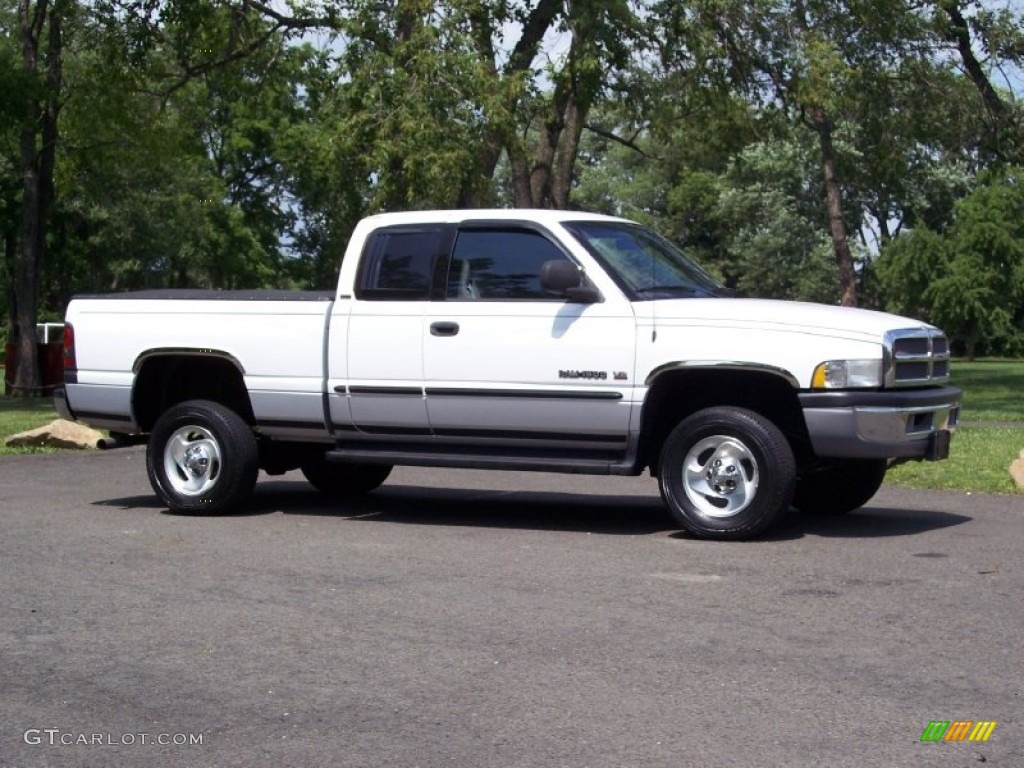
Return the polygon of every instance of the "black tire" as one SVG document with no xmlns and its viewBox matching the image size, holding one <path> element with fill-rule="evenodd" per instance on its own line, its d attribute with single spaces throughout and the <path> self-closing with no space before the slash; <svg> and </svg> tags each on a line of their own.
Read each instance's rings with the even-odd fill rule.
<svg viewBox="0 0 1024 768">
<path fill-rule="evenodd" d="M 312 485 L 322 493 L 337 498 L 349 498 L 369 493 L 381 485 L 388 478 L 393 466 L 384 464 L 369 464 L 333 463 L 319 458 L 304 463 L 301 467 L 301 472 Z"/>
<path fill-rule="evenodd" d="M 883 483 L 887 469 L 887 460 L 853 460 L 837 461 L 827 466 L 807 473 L 799 478 L 795 490 L 793 504 L 799 511 L 822 515 L 838 515 L 845 514 L 861 507 L 873 497 Z"/>
<path fill-rule="evenodd" d="M 211 401 L 195 400 L 177 404 L 161 415 L 154 426 L 147 450 L 147 470 L 152 488 L 171 511 L 186 514 L 221 514 L 237 510 L 248 499 L 255 485 L 258 473 L 258 447 L 252 430 L 240 416 L 229 408 Z"/>
<path fill-rule="evenodd" d="M 754 538 L 766 532 L 789 508 L 795 484 L 796 466 L 792 450 L 785 437 L 774 423 L 755 412 L 743 408 L 713 407 L 699 411 L 685 419 L 671 432 L 662 449 L 658 469 L 660 490 L 665 504 L 675 521 L 691 534 L 706 539 L 737 540 Z"/>
</svg>

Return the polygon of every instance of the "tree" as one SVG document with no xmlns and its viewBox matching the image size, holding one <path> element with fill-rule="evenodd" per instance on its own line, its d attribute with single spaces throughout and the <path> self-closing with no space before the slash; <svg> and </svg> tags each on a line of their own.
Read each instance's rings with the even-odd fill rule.
<svg viewBox="0 0 1024 768">
<path fill-rule="evenodd" d="M 778 126 L 769 126 L 748 105 L 728 92 L 697 88 L 674 77 L 652 78 L 643 86 L 644 110 L 637 110 L 632 103 L 602 105 L 591 117 L 580 156 L 577 186 L 573 194 L 573 203 L 589 210 L 630 218 L 654 227 L 733 288 L 739 279 L 730 249 L 737 219 L 730 216 L 722 203 L 739 177 L 737 158 L 758 134 L 771 134 Z M 775 214 L 762 207 L 761 212 L 770 220 Z"/>
<path fill-rule="evenodd" d="M 370 148 L 368 173 L 374 180 L 369 209 L 435 205 L 481 206 L 494 200 L 494 179 L 503 155 L 506 159 L 513 203 L 520 207 L 567 207 L 575 176 L 576 159 L 590 109 L 605 94 L 626 63 L 635 20 L 627 2 L 540 0 L 536 3 L 487 0 L 466 0 L 441 6 L 419 0 L 397 0 L 391 3 L 358 3 L 347 24 L 351 37 L 340 62 L 342 75 L 350 80 L 340 89 L 344 113 L 337 116 L 345 137 Z M 552 56 L 544 69 L 536 65 L 546 33 L 556 29 L 569 46 L 564 55 Z M 507 52 L 503 51 L 502 38 L 517 29 L 519 37 Z"/>
<path fill-rule="evenodd" d="M 861 242 L 873 249 L 881 248 L 906 228 L 925 226 L 941 231 L 951 219 L 954 204 L 971 189 L 978 166 L 977 150 L 984 132 L 972 87 L 947 64 L 920 60 L 905 60 L 893 67 L 892 76 L 865 81 L 863 87 L 871 92 L 871 98 L 855 101 L 841 137 L 846 149 L 841 153 L 845 198 L 850 209 L 851 228 L 857 224 L 853 216 L 860 215 Z"/>
<path fill-rule="evenodd" d="M 20 171 L 20 151 L 19 140 L 24 108 L 28 95 L 28 82 L 20 62 L 21 54 L 20 47 L 17 43 L 18 19 L 17 8 L 0 8 L 0 89 L 6 96 L 0 100 L 0 237 L 5 289 L 0 298 L 0 304 L 7 328 L 13 328 L 16 322 L 15 279 L 14 269 L 17 260 L 18 236 L 21 224 L 20 199 L 23 183 Z"/>
<path fill-rule="evenodd" d="M 259 52 L 270 50 L 287 32 L 331 23 L 331 13 L 315 19 L 302 14 L 286 17 L 259 3 L 247 2 L 231 6 L 215 2 L 120 3 L 103 0 L 85 5 L 69 0 L 19 0 L 16 20 L 0 12 L 0 27 L 6 35 L 0 51 L 9 62 L 12 38 L 17 37 L 18 64 L 3 75 L 14 87 L 4 93 L 19 98 L 17 174 L 19 181 L 17 193 L 12 195 L 7 153 L 4 158 L 2 224 L 5 264 L 12 287 L 9 311 L 18 342 L 18 368 L 13 390 L 17 396 L 37 393 L 39 381 L 34 332 L 47 274 L 59 274 L 67 284 L 68 270 L 54 269 L 52 244 L 62 245 L 57 261 L 81 246 L 78 236 L 91 230 L 86 208 L 65 209 L 55 190 L 55 176 L 62 161 L 62 121 L 67 102 L 79 96 L 65 87 L 65 58 L 84 59 L 98 52 L 119 75 L 87 83 L 86 90 L 107 86 L 111 102 L 133 102 L 140 110 L 126 117 L 149 134 L 148 121 L 162 122 L 168 107 L 192 83 L 206 76 L 207 93 L 214 92 L 213 75 Z M 239 194 L 237 179 L 221 177 L 217 183 L 193 184 L 184 195 L 195 204 L 217 198 L 218 211 L 208 208 L 210 216 L 196 216 L 179 207 L 174 222 L 207 220 L 210 226 L 190 250 L 188 239 L 181 240 L 181 255 L 203 252 L 212 282 L 232 284 L 234 271 L 248 269 L 249 256 L 238 259 L 239 249 L 261 262 L 277 247 L 274 225 L 254 234 L 263 210 L 270 210 L 271 186 L 262 186 L 265 196 L 223 200 L 222 195 Z M 116 153 L 104 151 L 89 137 L 85 151 L 92 161 L 113 158 Z M 253 166 L 240 171 L 251 192 L 269 177 L 254 178 L 255 157 L 251 158 Z M 13 202 L 20 211 L 20 223 L 13 235 L 7 214 Z M 214 246 L 237 258 L 234 264 L 224 264 Z M 61 231 L 51 231 L 53 215 L 61 215 Z M 123 134 L 121 144 L 133 144 L 134 133 Z M 99 113 L 111 116 L 116 112 L 100 105 Z M 256 82 L 249 82 L 251 91 L 260 92 Z M 70 46 L 82 37 L 80 50 Z M 0 120 L 6 140 L 6 121 Z"/>
<path fill-rule="evenodd" d="M 660 8 L 679 43 L 673 51 L 678 67 L 696 69 L 708 80 L 744 94 L 747 99 L 768 109 L 782 109 L 794 122 L 813 132 L 817 142 L 824 220 L 833 247 L 840 283 L 840 304 L 857 304 L 855 260 L 850 243 L 851 219 L 856 227 L 860 223 L 850 214 L 843 175 L 844 159 L 835 138 L 863 102 L 869 102 L 875 85 L 892 77 L 894 62 L 898 64 L 921 33 L 917 19 L 905 4 L 867 0 L 840 3 L 835 0 L 761 0 L 753 4 L 736 0 L 702 0 L 684 7 L 664 3 Z"/>
<path fill-rule="evenodd" d="M 1006 164 L 1015 156 L 1020 114 L 1014 97 L 998 87 L 999 63 L 1021 61 L 1020 15 L 966 0 L 754 0 L 695 0 L 691 3 L 578 0 L 348 0 L 344 3 L 195 0 L 32 0 L 0 8 L 0 224 L 12 322 L 28 328 L 41 313 L 59 313 L 72 292 L 180 285 L 326 287 L 333 283 L 346 238 L 359 217 L 383 209 L 495 205 L 583 207 L 630 216 L 654 226 L 747 294 L 853 301 L 868 270 L 856 260 L 880 247 L 891 264 L 929 230 L 945 242 L 962 216 L 955 207 L 981 170 Z M 24 334 L 25 376 L 32 378 L 31 334 Z M 930 313 L 940 304 L 921 294 L 914 301 Z"/>
<path fill-rule="evenodd" d="M 459 207 L 478 207 L 494 198 L 494 177 L 503 153 L 518 156 L 515 187 L 521 203 L 526 203 L 528 183 L 522 152 L 517 152 L 523 133 L 521 129 L 524 104 L 532 92 L 534 63 L 545 37 L 563 8 L 563 0 L 539 0 L 534 6 L 489 0 L 470 0 L 463 6 L 484 87 L 481 91 L 479 104 L 487 123 L 485 138 L 478 150 L 470 172 L 465 181 L 458 201 Z M 499 43 L 504 30 L 516 24 L 521 27 L 520 37 L 502 62 Z"/>
<path fill-rule="evenodd" d="M 20 246 L 14 249 L 13 280 L 15 288 L 14 334 L 17 346 L 17 369 L 11 388 L 14 396 L 32 396 L 38 392 L 40 381 L 35 335 L 39 278 L 45 257 L 46 225 L 54 197 L 53 176 L 58 135 L 64 38 L 63 21 L 70 9 L 67 0 L 19 0 L 19 26 L 22 58 L 20 63 L 29 85 L 24 96 L 20 140 L 20 169 L 22 176 Z"/>
<path fill-rule="evenodd" d="M 980 97 L 987 130 L 980 148 L 984 155 L 999 162 L 1024 162 L 1024 142 L 1022 116 L 1019 108 L 1012 100 L 993 85 L 990 70 L 991 64 L 986 65 L 985 59 L 998 64 L 1007 62 L 1019 67 L 1024 61 L 1024 27 L 1019 12 L 1008 8 L 994 9 L 988 3 L 957 0 L 933 0 L 935 12 L 934 27 L 939 40 L 951 46 L 960 60 L 964 71 Z"/>
<path fill-rule="evenodd" d="M 66 65 L 67 93 L 57 171 L 63 193 L 55 208 L 50 237 L 55 249 L 52 272 L 44 273 L 43 298 L 54 306 L 62 307 L 73 290 L 103 291 L 187 285 L 220 288 L 290 285 L 282 243 L 293 223 L 291 175 L 281 156 L 293 129 L 308 118 L 297 96 L 309 52 L 302 46 L 287 46 L 281 36 L 266 38 L 262 30 L 268 27 L 258 15 L 246 34 L 265 41 L 259 49 L 210 69 L 202 68 L 203 57 L 230 47 L 240 22 L 224 9 L 207 16 L 198 31 L 169 22 L 160 27 L 163 40 L 153 42 L 140 62 L 127 57 L 124 37 L 108 34 L 98 19 L 79 28 L 94 44 L 76 49 Z M 183 70 L 196 72 L 184 80 Z"/>
<path fill-rule="evenodd" d="M 627 3 L 622 0 L 603 2 L 599 0 L 572 0 L 561 22 L 569 38 L 569 49 L 560 68 L 552 67 L 548 74 L 555 85 L 550 93 L 532 100 L 533 113 L 525 133 L 526 137 L 534 136 L 535 146 L 531 159 L 522 137 L 509 139 L 506 146 L 511 168 L 514 197 L 516 207 L 568 208 L 580 142 L 591 109 L 605 91 L 613 85 L 614 73 L 625 70 L 629 55 L 628 41 L 636 38 L 637 23 Z"/>
<path fill-rule="evenodd" d="M 737 157 L 726 175 L 728 186 L 719 200 L 717 218 L 726 234 L 725 247 L 729 257 L 724 269 L 728 282 L 748 296 L 834 303 L 838 268 L 831 254 L 829 237 L 819 224 L 820 188 L 805 186 L 815 163 L 814 149 L 794 136 L 788 140 L 778 139 L 752 144 Z"/>
<path fill-rule="evenodd" d="M 878 263 L 879 274 L 890 310 L 919 317 L 943 327 L 972 360 L 980 348 L 993 352 L 1006 346 L 1014 347 L 1023 329 L 1020 324 L 1020 306 L 1024 298 L 1024 191 L 1021 186 L 1024 176 L 1020 169 L 1013 169 L 1003 174 L 989 178 L 956 206 L 954 222 L 943 235 L 921 227 L 897 238 L 884 251 Z"/>
</svg>

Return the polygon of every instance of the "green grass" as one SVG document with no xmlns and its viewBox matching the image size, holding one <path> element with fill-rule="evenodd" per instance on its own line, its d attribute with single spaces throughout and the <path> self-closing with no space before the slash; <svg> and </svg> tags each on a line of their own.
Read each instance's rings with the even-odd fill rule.
<svg viewBox="0 0 1024 768">
<path fill-rule="evenodd" d="M 885 480 L 889 484 L 914 488 L 1010 494 L 1024 492 L 1018 488 L 1008 471 L 1009 464 L 1024 450 L 1024 423 L 1021 427 L 998 426 L 963 426 L 958 429 L 952 440 L 950 459 L 938 462 L 910 462 L 891 468 Z"/>
<path fill-rule="evenodd" d="M 885 482 L 906 487 L 994 493 L 1022 493 L 1008 473 L 1009 464 L 1024 450 L 1024 361 L 954 361 L 952 383 L 964 390 L 961 419 L 966 424 L 958 429 L 952 442 L 950 459 L 939 462 L 914 462 L 900 465 L 890 470 Z"/>
<path fill-rule="evenodd" d="M 3 444 L 4 439 L 14 434 L 42 426 L 58 418 L 51 398 L 17 398 L 1 397 L 0 402 L 0 455 L 35 453 L 52 453 L 57 449 L 36 447 L 9 447 Z"/>
<path fill-rule="evenodd" d="M 978 361 L 974 362 L 954 361 L 952 383 L 964 390 L 962 420 L 970 421 L 1021 422 L 1024 427 L 1024 361 Z"/>
</svg>

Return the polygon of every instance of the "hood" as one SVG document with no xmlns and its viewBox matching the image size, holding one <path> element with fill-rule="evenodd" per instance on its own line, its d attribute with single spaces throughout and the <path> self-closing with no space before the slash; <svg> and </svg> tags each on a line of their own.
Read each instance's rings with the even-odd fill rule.
<svg viewBox="0 0 1024 768">
<path fill-rule="evenodd" d="M 691 298 L 687 299 L 666 299 L 649 302 L 651 315 L 658 325 L 681 325 L 714 323 L 723 328 L 747 328 L 832 337 L 861 341 L 879 341 L 887 331 L 899 329 L 922 329 L 934 327 L 917 320 L 878 311 L 811 303 L 760 299 Z M 646 315 L 642 305 L 635 305 L 639 316 Z"/>
</svg>

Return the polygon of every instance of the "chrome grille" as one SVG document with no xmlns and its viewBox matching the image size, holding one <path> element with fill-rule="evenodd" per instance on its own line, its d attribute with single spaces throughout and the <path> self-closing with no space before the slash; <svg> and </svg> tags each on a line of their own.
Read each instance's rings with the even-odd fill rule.
<svg viewBox="0 0 1024 768">
<path fill-rule="evenodd" d="M 885 383 L 887 387 L 907 387 L 947 383 L 950 375 L 950 356 L 948 340 L 942 332 L 936 329 L 908 329 L 888 332 L 885 336 L 886 358 Z"/>
</svg>

